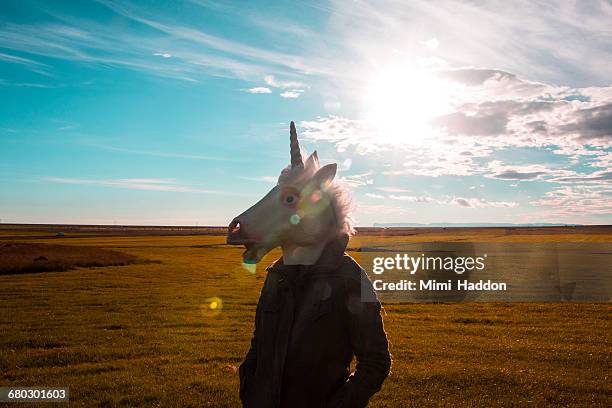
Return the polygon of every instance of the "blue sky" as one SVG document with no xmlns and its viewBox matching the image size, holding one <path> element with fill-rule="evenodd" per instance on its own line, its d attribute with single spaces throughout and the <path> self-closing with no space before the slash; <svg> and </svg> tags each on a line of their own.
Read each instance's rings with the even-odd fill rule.
<svg viewBox="0 0 612 408">
<path fill-rule="evenodd" d="M 5 1 L 0 4 L 0 220 L 10 222 L 224 225 L 266 193 L 288 161 L 288 121 L 295 120 L 305 150 L 317 150 L 323 163 L 338 162 L 338 179 L 350 187 L 358 226 L 380 222 L 497 222 L 610 223 L 612 219 L 612 31 L 612 7 L 609 2 L 427 2 L 321 2 L 301 1 L 265 3 L 196 0 L 181 2 L 102 2 Z"/>
</svg>

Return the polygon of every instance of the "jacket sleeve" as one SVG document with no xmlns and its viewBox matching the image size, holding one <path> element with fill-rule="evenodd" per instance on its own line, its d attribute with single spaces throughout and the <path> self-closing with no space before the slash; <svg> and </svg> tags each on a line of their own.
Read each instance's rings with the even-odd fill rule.
<svg viewBox="0 0 612 408">
<path fill-rule="evenodd" d="M 243 361 L 239 367 L 240 389 L 239 393 L 241 400 L 244 401 L 249 384 L 250 386 L 250 381 L 253 377 L 255 373 L 257 365 L 257 322 L 259 321 L 261 298 L 261 294 L 256 309 L 255 322 L 255 326 L 251 340 L 249 349 Z"/>
<path fill-rule="evenodd" d="M 382 384 L 390 372 L 391 358 L 388 347 L 388 341 L 384 329 L 381 314 L 381 305 L 377 298 L 372 285 L 364 271 L 360 271 L 362 282 L 356 283 L 354 279 L 349 287 L 347 304 L 350 340 L 357 362 L 355 370 L 350 376 L 342 391 L 342 407 L 366 407 L 370 398 L 381 389 Z M 368 298 L 372 301 L 362 301 Z M 368 293 L 360 293 L 365 290 Z"/>
</svg>

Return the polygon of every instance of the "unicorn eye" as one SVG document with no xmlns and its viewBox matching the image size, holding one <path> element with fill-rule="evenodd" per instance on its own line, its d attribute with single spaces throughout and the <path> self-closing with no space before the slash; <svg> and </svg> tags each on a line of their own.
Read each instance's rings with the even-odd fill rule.
<svg viewBox="0 0 612 408">
<path fill-rule="evenodd" d="M 283 203 L 289 206 L 293 206 L 298 201 L 298 197 L 294 194 L 290 193 L 286 195 L 285 195 L 283 199 Z"/>
<path fill-rule="evenodd" d="M 286 206 L 293 207 L 297 204 L 299 200 L 299 196 L 297 192 L 290 190 L 282 193 L 281 200 L 282 204 Z"/>
</svg>

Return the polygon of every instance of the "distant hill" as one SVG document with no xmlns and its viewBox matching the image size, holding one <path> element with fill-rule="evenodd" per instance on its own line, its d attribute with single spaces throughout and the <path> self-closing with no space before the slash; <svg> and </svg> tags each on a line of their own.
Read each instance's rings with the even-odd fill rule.
<svg viewBox="0 0 612 408">
<path fill-rule="evenodd" d="M 580 226 L 580 224 L 567 224 L 545 223 L 527 223 L 523 224 L 503 223 L 374 223 L 374 228 L 399 228 L 403 227 L 416 228 L 421 227 L 425 228 L 448 227 L 452 228 L 453 227 L 553 227 L 576 226 Z"/>
</svg>

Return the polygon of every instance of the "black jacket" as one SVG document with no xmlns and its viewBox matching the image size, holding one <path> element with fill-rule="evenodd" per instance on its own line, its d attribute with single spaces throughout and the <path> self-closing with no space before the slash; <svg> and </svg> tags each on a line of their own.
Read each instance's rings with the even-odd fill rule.
<svg viewBox="0 0 612 408">
<path fill-rule="evenodd" d="M 250 349 L 240 367 L 240 396 L 244 407 L 266 408 L 285 407 L 365 407 L 371 396 L 379 390 L 390 369 L 391 359 L 380 313 L 381 307 L 365 272 L 352 258 L 344 253 L 346 245 L 339 241 L 335 241 L 326 247 L 320 259 L 313 265 L 285 266 L 281 258 L 270 267 L 256 310 L 255 328 Z M 367 295 L 374 302 L 362 302 L 361 290 L 368 291 Z M 351 374 L 349 368 L 354 355 L 357 361 L 355 371 Z"/>
</svg>

